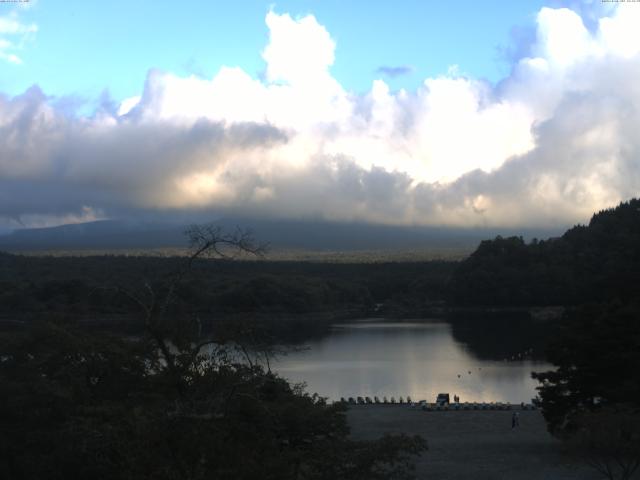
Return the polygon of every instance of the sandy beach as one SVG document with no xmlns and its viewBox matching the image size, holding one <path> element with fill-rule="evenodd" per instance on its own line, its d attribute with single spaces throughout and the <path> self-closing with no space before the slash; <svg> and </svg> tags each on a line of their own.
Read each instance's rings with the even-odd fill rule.
<svg viewBox="0 0 640 480">
<path fill-rule="evenodd" d="M 519 411 L 520 427 L 511 429 L 511 418 L 513 411 L 424 411 L 404 405 L 351 405 L 347 414 L 354 439 L 372 439 L 387 433 L 419 434 L 427 440 L 429 449 L 416 463 L 417 478 L 433 480 L 445 479 L 450 480 L 466 479 L 485 480 L 593 480 L 601 478 L 594 470 L 563 454 L 560 443 L 548 434 L 544 420 L 539 411 Z"/>
</svg>

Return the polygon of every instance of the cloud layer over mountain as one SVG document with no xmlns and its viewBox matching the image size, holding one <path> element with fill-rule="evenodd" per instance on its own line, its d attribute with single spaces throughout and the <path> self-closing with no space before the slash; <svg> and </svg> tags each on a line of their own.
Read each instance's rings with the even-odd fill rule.
<svg viewBox="0 0 640 480">
<path fill-rule="evenodd" d="M 263 78 L 255 78 L 239 68 L 223 67 L 213 78 L 185 77 L 150 69 L 141 95 L 116 105 L 107 98 L 92 116 L 82 116 L 65 107 L 64 99 L 49 98 L 36 85 L 17 97 L 0 96 L 0 215 L 9 221 L 36 224 L 161 212 L 210 211 L 297 218 L 368 221 L 391 224 L 437 224 L 474 226 L 563 225 L 585 220 L 591 212 L 637 194 L 640 190 L 640 135 L 640 7 L 621 4 L 593 20 L 593 11 L 543 8 L 538 14 L 534 43 L 513 49 L 529 53 L 513 63 L 512 72 L 497 85 L 460 75 L 455 67 L 438 78 L 427 78 L 417 91 L 391 91 L 383 80 L 375 80 L 367 93 L 358 95 L 343 88 L 329 70 L 339 49 L 329 33 L 312 15 L 296 18 L 271 12 L 265 16 L 270 38 L 262 54 L 266 64 Z"/>
</svg>

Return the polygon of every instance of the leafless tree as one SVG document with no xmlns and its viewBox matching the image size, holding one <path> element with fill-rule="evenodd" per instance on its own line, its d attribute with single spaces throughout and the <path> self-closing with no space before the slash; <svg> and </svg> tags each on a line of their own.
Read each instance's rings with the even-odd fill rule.
<svg viewBox="0 0 640 480">
<path fill-rule="evenodd" d="M 155 365 L 154 368 L 166 368 L 178 378 L 183 378 L 184 371 L 195 367 L 203 350 L 208 348 L 210 353 L 219 345 L 218 339 L 203 336 L 201 320 L 197 315 L 190 319 L 183 319 L 181 324 L 168 312 L 177 300 L 177 293 L 181 284 L 192 272 L 197 260 L 210 258 L 227 259 L 247 256 L 256 257 L 264 256 L 267 246 L 256 242 L 251 232 L 238 228 L 233 233 L 226 233 L 218 226 L 210 224 L 190 226 L 185 232 L 189 243 L 188 253 L 182 265 L 160 286 L 147 280 L 143 282 L 142 288 L 135 291 L 131 288 L 117 287 L 119 292 L 131 300 L 141 311 L 145 333 L 159 351 L 162 365 Z M 252 363 L 247 347 L 235 338 L 235 344 L 245 356 L 248 361 Z"/>
</svg>

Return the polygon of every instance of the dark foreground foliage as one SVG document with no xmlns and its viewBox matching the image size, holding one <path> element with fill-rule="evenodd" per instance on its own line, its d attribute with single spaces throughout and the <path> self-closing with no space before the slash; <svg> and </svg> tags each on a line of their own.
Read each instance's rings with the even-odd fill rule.
<svg viewBox="0 0 640 480">
<path fill-rule="evenodd" d="M 87 334 L 65 325 L 39 324 L 29 333 L 4 341 L 1 352 L 0 373 L 0 477 L 11 479 L 66 479 L 70 478 L 121 479 L 188 479 L 211 478 L 246 479 L 294 479 L 411 478 L 410 458 L 426 449 L 423 439 L 403 436 L 388 437 L 372 442 L 356 442 L 349 439 L 343 406 L 326 404 L 323 399 L 309 394 L 253 363 L 235 361 L 238 352 L 234 349 L 219 347 L 192 358 L 193 351 L 179 353 L 173 370 L 168 368 L 150 339 L 128 339 Z"/>
<path fill-rule="evenodd" d="M 571 432 L 577 428 L 577 421 L 584 413 L 618 405 L 628 405 L 640 411 L 640 309 L 639 303 L 625 304 L 614 303 L 603 305 L 587 305 L 567 312 L 553 342 L 548 349 L 548 360 L 557 366 L 556 370 L 533 374 L 541 383 L 539 390 L 544 406 L 543 412 L 553 433 Z"/>
<path fill-rule="evenodd" d="M 568 436 L 566 443 L 571 452 L 582 457 L 585 462 L 609 480 L 630 480 L 640 465 L 640 416 L 635 408 L 622 405 L 616 406 L 605 406 L 598 410 L 583 414 L 576 419 L 579 427 L 572 435 Z"/>
<path fill-rule="evenodd" d="M 564 440 L 573 452 L 583 457 L 588 464 L 610 479 L 629 479 L 640 464 L 640 356 L 640 305 L 636 302 L 625 303 L 613 302 L 601 305 L 586 305 L 567 312 L 555 340 L 548 349 L 548 359 L 558 368 L 551 371 L 534 373 L 533 376 L 541 382 L 539 390 L 544 415 L 551 433 Z"/>
</svg>

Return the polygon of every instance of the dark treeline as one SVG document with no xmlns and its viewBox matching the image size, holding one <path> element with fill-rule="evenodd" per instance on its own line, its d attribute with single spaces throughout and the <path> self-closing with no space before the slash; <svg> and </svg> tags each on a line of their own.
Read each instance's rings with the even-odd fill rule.
<svg viewBox="0 0 640 480">
<path fill-rule="evenodd" d="M 520 237 L 498 238 L 482 242 L 473 254 L 458 266 L 448 286 L 449 303 L 460 305 L 505 305 L 512 306 L 577 305 L 587 302 L 602 301 L 617 299 L 624 301 L 637 295 L 640 277 L 640 200 L 635 199 L 595 214 L 587 226 L 575 226 L 560 237 L 546 240 L 533 240 L 528 244 Z"/>
<path fill-rule="evenodd" d="M 181 297 L 197 305 L 200 311 L 263 313 L 305 313 L 356 307 L 367 310 L 381 303 L 400 311 L 403 307 L 413 310 L 447 301 L 450 306 L 526 306 L 571 305 L 614 298 L 625 299 L 636 294 L 640 278 L 640 201 L 636 199 L 595 214 L 587 226 L 575 226 L 560 237 L 526 243 L 521 236 L 482 241 L 476 251 L 463 262 L 440 261 L 336 264 L 320 262 L 290 261 L 269 262 L 267 257 L 260 261 L 198 260 L 188 282 L 182 286 Z M 22 312 L 125 313 L 129 306 L 105 287 L 121 286 L 128 287 L 141 281 L 159 281 L 175 272 L 184 259 L 177 257 L 164 258 L 108 255 L 85 257 L 44 257 L 13 255 L 0 252 L 0 316 Z"/>
<path fill-rule="evenodd" d="M 640 284 L 640 210 L 640 201 L 632 200 L 615 208 L 594 214 L 588 226 L 576 226 L 558 238 L 525 242 L 520 236 L 483 241 L 472 255 L 462 262 L 442 261 L 334 264 L 319 262 L 275 262 L 264 260 L 228 260 L 198 259 L 188 279 L 181 283 L 179 294 L 171 308 L 177 314 L 199 315 L 206 327 L 217 319 L 248 315 L 282 337 L 303 337 L 323 332 L 332 321 L 346 316 L 383 315 L 396 317 L 429 315 L 446 305 L 453 310 L 463 307 L 523 307 L 557 305 L 579 305 L 588 301 L 623 300 L 634 296 Z M 96 324 L 105 321 L 132 327 L 123 319 L 137 308 L 128 298 L 118 293 L 118 288 L 137 288 L 142 283 L 161 284 L 179 268 L 185 259 L 135 256 L 43 257 L 0 254 L 0 317 L 6 324 L 42 314 L 64 316 Z M 478 323 L 466 314 L 450 318 L 455 322 L 473 325 Z"/>
<path fill-rule="evenodd" d="M 489 355 L 488 343 L 481 338 L 486 325 L 492 324 L 491 332 L 529 331 L 522 342 L 492 342 L 514 346 L 514 350 L 531 345 L 530 339 L 535 337 L 538 355 L 550 330 L 545 323 L 532 321 L 525 310 L 496 322 L 496 315 L 472 315 L 467 308 L 512 307 L 518 309 L 552 305 L 575 306 L 587 302 L 622 301 L 635 295 L 640 285 L 640 200 L 633 200 L 595 214 L 587 226 L 576 226 L 558 238 L 525 242 L 520 236 L 483 241 L 469 258 L 461 262 L 439 261 L 335 264 L 319 262 L 289 262 L 262 260 L 231 260 L 197 259 L 189 276 L 182 281 L 171 309 L 174 315 L 189 317 L 198 316 L 206 329 L 247 318 L 281 340 L 296 341 L 324 333 L 330 324 L 339 319 L 368 315 L 414 318 L 448 310 L 461 313 L 448 316 L 457 327 L 457 335 L 481 355 Z M 0 319 L 5 326 L 42 316 L 71 318 L 95 326 L 108 326 L 131 331 L 140 326 L 129 320 L 138 307 L 118 289 L 135 289 L 144 284 L 161 285 L 180 267 L 185 258 L 132 256 L 42 257 L 0 254 Z M 497 356 L 510 353 L 496 347 Z"/>
<path fill-rule="evenodd" d="M 447 281 L 456 264 L 452 262 L 438 261 L 412 263 L 338 264 L 303 262 L 271 262 L 267 260 L 230 260 L 198 259 L 188 278 L 181 282 L 176 300 L 171 307 L 173 312 L 200 316 L 205 324 L 221 318 L 250 315 L 284 336 L 296 333 L 308 334 L 321 330 L 338 317 L 348 315 L 364 315 L 372 313 L 413 311 L 444 302 Z M 135 312 L 136 307 L 126 296 L 119 294 L 119 288 L 138 288 L 141 283 L 161 284 L 183 264 L 184 258 L 109 256 L 77 257 L 40 257 L 0 254 L 0 315 L 9 321 L 20 320 L 42 314 L 64 316 L 97 323 L 104 319 L 111 321 Z"/>
</svg>

